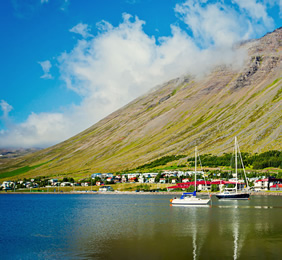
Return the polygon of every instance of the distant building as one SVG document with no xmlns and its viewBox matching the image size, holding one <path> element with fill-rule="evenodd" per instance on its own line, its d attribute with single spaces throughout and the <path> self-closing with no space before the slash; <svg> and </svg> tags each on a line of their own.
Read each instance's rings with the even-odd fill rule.
<svg viewBox="0 0 282 260">
<path fill-rule="evenodd" d="M 133 178 L 129 178 L 128 180 L 130 183 L 134 183 L 137 182 L 137 177 L 131 177 Z"/>
<path fill-rule="evenodd" d="M 91 175 L 91 178 L 94 179 L 97 177 L 102 178 L 102 174 L 100 173 L 95 173 Z"/>
<path fill-rule="evenodd" d="M 64 187 L 69 186 L 71 186 L 72 183 L 68 182 L 62 182 L 60 186 Z"/>
<path fill-rule="evenodd" d="M 1 186 L 3 189 L 7 190 L 12 188 L 14 184 L 12 181 L 4 181 Z"/>
<path fill-rule="evenodd" d="M 122 175 L 121 181 L 122 183 L 126 183 L 127 181 L 127 179 L 125 175 Z"/>
<path fill-rule="evenodd" d="M 108 182 L 112 182 L 114 179 L 112 177 L 108 177 L 106 180 Z"/>
<path fill-rule="evenodd" d="M 130 173 L 132 174 L 127 174 L 128 179 L 136 178 L 139 174 L 137 173 Z"/>
<path fill-rule="evenodd" d="M 273 191 L 282 191 L 282 184 L 275 184 L 271 186 L 270 185 L 270 190 Z"/>
<path fill-rule="evenodd" d="M 110 186 L 104 186 L 99 188 L 99 192 L 102 192 L 113 191 L 113 188 Z"/>
<path fill-rule="evenodd" d="M 254 186 L 254 188 L 253 186 L 254 190 L 268 190 L 268 178 L 266 179 L 260 179 L 256 181 L 255 180 Z"/>
</svg>

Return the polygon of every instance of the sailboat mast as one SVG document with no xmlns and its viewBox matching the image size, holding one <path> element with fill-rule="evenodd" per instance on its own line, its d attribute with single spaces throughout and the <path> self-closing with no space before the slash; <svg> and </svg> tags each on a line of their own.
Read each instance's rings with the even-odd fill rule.
<svg viewBox="0 0 282 260">
<path fill-rule="evenodd" d="M 196 176 L 197 162 L 197 145 L 195 148 L 195 192 L 196 190 Z"/>
<path fill-rule="evenodd" d="M 237 184 L 238 180 L 237 173 L 237 138 L 235 135 L 235 167 L 236 181 L 236 194 L 237 192 Z"/>
</svg>

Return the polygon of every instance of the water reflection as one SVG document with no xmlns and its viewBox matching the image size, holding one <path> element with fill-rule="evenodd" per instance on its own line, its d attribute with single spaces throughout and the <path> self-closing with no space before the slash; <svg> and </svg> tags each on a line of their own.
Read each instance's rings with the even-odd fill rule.
<svg viewBox="0 0 282 260">
<path fill-rule="evenodd" d="M 238 256 L 238 246 L 239 230 L 239 222 L 238 215 L 237 206 L 235 206 L 233 212 L 233 229 L 234 245 L 234 252 L 233 259 L 236 260 L 237 260 Z"/>
<path fill-rule="evenodd" d="M 51 195 L 2 196 L 0 202 L 0 208 L 5 209 L 0 212 L 0 250 L 2 259 L 147 259 L 267 259 L 280 259 L 282 252 L 282 227 L 281 223 L 282 213 L 282 198 L 264 197 L 256 197 L 249 201 L 234 201 L 224 202 L 213 200 L 212 205 L 196 206 L 169 206 L 169 200 L 171 196 L 159 195 L 101 195 L 97 196 L 81 195 Z M 33 207 L 37 210 L 29 210 Z"/>
</svg>

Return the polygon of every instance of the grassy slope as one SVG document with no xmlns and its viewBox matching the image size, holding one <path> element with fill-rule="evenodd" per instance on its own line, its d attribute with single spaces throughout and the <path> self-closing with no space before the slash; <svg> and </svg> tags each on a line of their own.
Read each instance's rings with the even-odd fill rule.
<svg viewBox="0 0 282 260">
<path fill-rule="evenodd" d="M 51 176 L 65 176 L 82 177 L 94 172 L 104 172 L 117 171 L 136 167 L 159 157 L 171 154 L 191 154 L 196 144 L 201 153 L 219 154 L 232 151 L 234 135 L 238 136 L 241 149 L 247 152 L 261 152 L 272 149 L 282 149 L 282 139 L 281 134 L 282 120 L 281 105 L 282 101 L 281 48 L 281 32 L 273 38 L 268 35 L 259 42 L 248 43 L 249 57 L 246 66 L 239 71 L 233 71 L 227 68 L 218 69 L 203 79 L 199 80 L 185 78 L 173 80 L 151 93 L 136 100 L 102 120 L 88 129 L 64 142 L 26 157 L 15 159 L 9 163 L 0 165 L 0 172 L 10 172 L 16 169 L 28 166 L 42 165 L 26 172 L 18 172 L 17 177 L 40 175 Z M 1 179 L 8 179 L 7 175 L 0 175 Z M 258 62 L 256 57 L 260 57 Z"/>
</svg>

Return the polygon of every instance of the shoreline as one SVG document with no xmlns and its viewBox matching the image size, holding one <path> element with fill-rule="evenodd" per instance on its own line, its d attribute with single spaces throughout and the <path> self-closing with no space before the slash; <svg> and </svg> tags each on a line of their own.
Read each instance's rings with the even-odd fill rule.
<svg viewBox="0 0 282 260">
<path fill-rule="evenodd" d="M 45 195 L 52 194 L 68 195 L 71 194 L 79 194 L 98 195 L 148 195 L 180 195 L 184 192 L 139 192 L 131 191 L 133 192 L 128 191 L 108 192 L 79 191 L 75 192 L 71 191 L 72 192 L 0 192 L 0 195 L 3 194 L 47 194 Z M 271 191 L 269 192 L 253 192 L 249 194 L 252 196 L 282 196 L 282 192 Z M 214 193 L 214 192 L 209 194 L 205 192 L 206 193 L 199 193 L 197 194 L 204 195 L 211 195 L 213 196 L 219 193 Z"/>
</svg>

